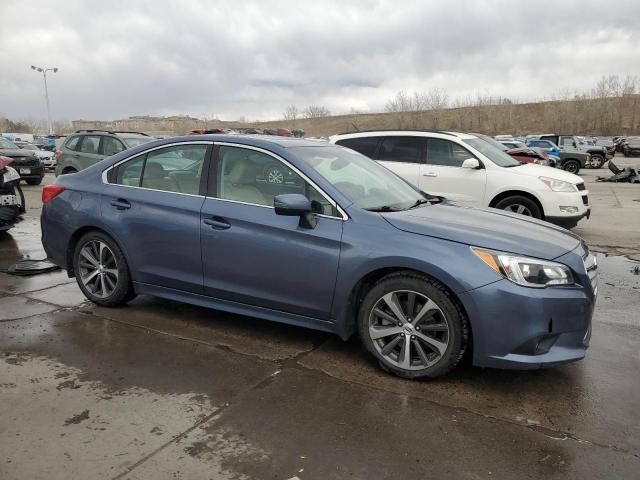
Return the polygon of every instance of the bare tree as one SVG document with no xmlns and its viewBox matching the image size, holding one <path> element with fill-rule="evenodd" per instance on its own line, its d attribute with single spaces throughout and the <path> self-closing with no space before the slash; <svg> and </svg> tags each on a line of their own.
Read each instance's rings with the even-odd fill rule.
<svg viewBox="0 0 640 480">
<path fill-rule="evenodd" d="M 307 107 L 302 111 L 302 116 L 305 118 L 316 118 L 327 117 L 331 115 L 331 113 L 326 107 L 322 106 L 315 105 L 311 105 Z"/>
<path fill-rule="evenodd" d="M 299 114 L 298 108 L 294 105 L 288 105 L 283 113 L 283 116 L 284 120 L 291 121 L 295 121 L 297 118 Z"/>
</svg>

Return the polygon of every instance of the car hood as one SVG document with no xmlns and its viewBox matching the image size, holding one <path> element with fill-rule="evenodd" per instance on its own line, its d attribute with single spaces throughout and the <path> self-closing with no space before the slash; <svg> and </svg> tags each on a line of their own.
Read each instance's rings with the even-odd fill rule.
<svg viewBox="0 0 640 480">
<path fill-rule="evenodd" d="M 576 248 L 581 242 L 580 237 L 562 228 L 543 221 L 500 210 L 475 208 L 444 201 L 443 203 L 397 212 L 381 212 L 382 217 L 392 225 L 400 230 L 416 234 L 434 237 L 489 249 L 550 260 L 558 257 Z"/>
<path fill-rule="evenodd" d="M 583 178 L 560 169 L 529 163 L 515 167 L 508 168 L 509 172 L 518 175 L 537 178 L 542 176 L 559 180 L 575 184 L 583 183 Z"/>
<path fill-rule="evenodd" d="M 34 155 L 33 151 L 22 149 L 0 149 L 0 155 L 13 158 L 18 157 L 33 157 Z"/>
</svg>

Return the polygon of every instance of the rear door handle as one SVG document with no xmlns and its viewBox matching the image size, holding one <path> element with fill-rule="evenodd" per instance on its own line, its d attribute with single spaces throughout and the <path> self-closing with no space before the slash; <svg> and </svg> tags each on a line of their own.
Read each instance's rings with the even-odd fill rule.
<svg viewBox="0 0 640 480">
<path fill-rule="evenodd" d="M 426 177 L 437 177 L 437 173 L 433 172 L 428 172 L 421 174 Z"/>
<path fill-rule="evenodd" d="M 224 230 L 229 229 L 231 225 L 224 219 L 220 217 L 213 217 L 211 218 L 207 218 L 203 219 L 203 223 L 207 224 L 208 225 L 213 229 L 220 230 Z"/>
<path fill-rule="evenodd" d="M 129 201 L 120 198 L 120 199 L 113 200 L 109 203 L 114 207 L 115 207 L 119 210 L 131 209 L 131 205 Z"/>
</svg>

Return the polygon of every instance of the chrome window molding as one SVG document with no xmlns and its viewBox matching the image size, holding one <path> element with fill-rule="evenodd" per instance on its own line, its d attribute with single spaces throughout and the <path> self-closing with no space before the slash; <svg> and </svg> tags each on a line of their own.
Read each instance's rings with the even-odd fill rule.
<svg viewBox="0 0 640 480">
<path fill-rule="evenodd" d="M 248 149 L 260 152 L 270 156 L 276 160 L 281 162 L 294 171 L 320 193 L 339 213 L 339 217 L 321 214 L 314 214 L 320 217 L 330 219 L 336 219 L 344 221 L 348 220 L 348 216 L 344 209 L 327 194 L 314 182 L 296 167 L 281 157 L 267 150 L 261 148 L 248 145 L 225 142 L 201 141 L 191 141 L 187 142 L 179 142 L 167 144 L 148 149 L 119 161 L 103 170 L 101 177 L 102 183 L 106 185 L 113 185 L 119 187 L 161 192 L 203 198 L 206 196 L 186 193 L 154 189 L 138 186 L 125 185 L 114 183 L 110 183 L 107 178 L 108 172 L 122 164 L 153 151 L 175 146 L 188 145 L 216 145 Z M 257 204 L 215 197 L 205 197 L 215 200 L 273 209 L 273 206 Z"/>
</svg>

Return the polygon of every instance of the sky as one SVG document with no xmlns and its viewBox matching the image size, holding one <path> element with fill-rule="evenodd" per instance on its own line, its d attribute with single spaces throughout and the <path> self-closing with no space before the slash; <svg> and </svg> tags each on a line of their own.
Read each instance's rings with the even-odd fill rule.
<svg viewBox="0 0 640 480">
<path fill-rule="evenodd" d="M 180 1 L 0 0 L 0 118 L 39 120 L 46 118 L 43 78 L 29 66 L 58 67 L 60 71 L 47 75 L 53 120 L 110 120 L 136 115 L 162 115 L 187 114 L 202 118 L 262 120 L 281 118 L 286 106 L 323 105 L 334 114 L 383 111 L 386 102 L 399 91 L 426 91 L 432 88 L 446 89 L 450 98 L 481 94 L 524 100 L 548 98 L 562 90 L 579 91 L 591 88 L 604 75 L 640 75 L 640 1 L 534 0 L 419 1 L 405 0 L 228 1 L 200 0 Z"/>
</svg>

